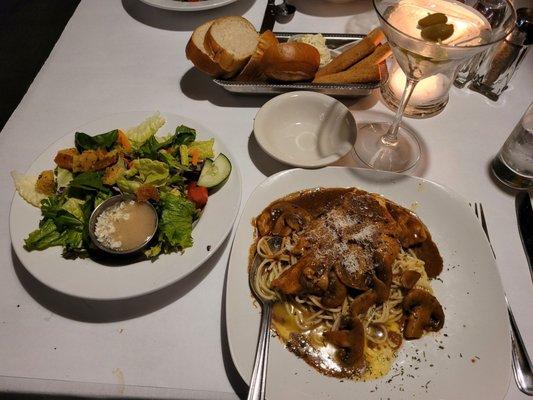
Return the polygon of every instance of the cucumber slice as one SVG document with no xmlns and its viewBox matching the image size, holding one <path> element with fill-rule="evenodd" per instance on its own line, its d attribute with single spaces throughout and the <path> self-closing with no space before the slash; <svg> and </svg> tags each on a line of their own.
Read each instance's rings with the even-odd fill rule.
<svg viewBox="0 0 533 400">
<path fill-rule="evenodd" d="M 227 157 L 224 154 L 220 153 L 215 159 L 214 161 L 210 159 L 206 159 L 202 168 L 199 179 L 196 185 L 208 188 L 214 187 L 224 181 L 229 175 L 231 171 L 232 167 L 231 163 Z"/>
</svg>

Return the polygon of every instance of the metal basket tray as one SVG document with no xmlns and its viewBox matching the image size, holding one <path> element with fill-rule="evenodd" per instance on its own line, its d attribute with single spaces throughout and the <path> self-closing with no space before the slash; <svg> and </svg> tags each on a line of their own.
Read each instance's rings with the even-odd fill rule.
<svg viewBox="0 0 533 400">
<path fill-rule="evenodd" d="M 291 91 L 302 90 L 313 91 L 339 97 L 353 97 L 369 95 L 373 89 L 379 88 L 380 82 L 353 84 L 320 84 L 308 82 L 240 82 L 229 80 L 213 79 L 214 82 L 230 92 L 245 94 L 278 94 Z M 343 34 L 323 33 L 327 46 L 330 50 L 334 50 L 342 46 L 361 40 L 365 35 L 359 34 Z M 291 37 L 295 35 L 308 34 L 299 32 L 276 32 L 274 33 L 280 42 L 285 42 Z M 382 79 L 386 79 L 387 71 L 386 65 L 384 62 L 380 64 L 380 71 Z"/>
</svg>

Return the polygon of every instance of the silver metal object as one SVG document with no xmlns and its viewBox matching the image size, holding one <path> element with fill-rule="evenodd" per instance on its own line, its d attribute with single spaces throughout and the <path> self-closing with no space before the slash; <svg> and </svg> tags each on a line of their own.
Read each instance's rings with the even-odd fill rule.
<svg viewBox="0 0 533 400">
<path fill-rule="evenodd" d="M 517 190 L 529 190 L 533 189 L 533 104 L 532 102 L 507 139 L 498 153 L 491 163 L 491 168 L 494 176 L 505 185 Z"/>
<path fill-rule="evenodd" d="M 511 329 L 512 361 L 512 368 L 515 381 L 519 389 L 524 393 L 530 396 L 533 396 L 533 375 L 531 362 L 516 322 L 506 295 L 505 294 L 505 299 L 509 316 Z M 490 244 L 490 239 L 487 227 L 483 208 L 481 203 L 474 203 L 474 210 L 476 217 L 480 220 L 483 229 Z M 495 257 L 494 250 L 493 251 L 494 258 Z"/>
<path fill-rule="evenodd" d="M 214 82 L 230 92 L 244 94 L 278 94 L 291 91 L 302 90 L 313 91 L 337 97 L 354 97 L 363 96 L 371 94 L 372 90 L 380 87 L 381 82 L 354 84 L 318 84 L 307 82 L 297 82 L 293 83 L 281 82 L 238 82 L 229 80 L 213 79 Z M 323 33 L 327 46 L 331 51 L 341 47 L 362 39 L 366 35 L 360 34 L 341 34 Z M 274 33 L 280 42 L 284 42 L 294 35 L 300 35 L 305 33 L 285 33 Z M 387 69 L 385 63 L 381 63 L 379 67 L 382 81 L 385 81 L 387 76 Z"/>
<path fill-rule="evenodd" d="M 262 310 L 261 319 L 253 371 L 250 382 L 250 386 L 247 400 L 261 400 L 265 399 L 268 358 L 270 335 L 270 325 L 272 314 L 273 301 L 264 297 L 260 290 L 256 286 L 256 278 L 260 264 L 260 257 L 256 255 L 252 264 L 252 268 L 249 273 L 249 285 L 259 303 L 260 302 Z"/>
<path fill-rule="evenodd" d="M 142 250 L 153 238 L 158 228 L 158 216 L 154 207 L 148 202 L 147 203 L 151 208 L 155 216 L 155 225 L 154 230 L 150 236 L 141 244 L 135 248 L 123 251 L 121 250 L 114 250 L 104 246 L 100 243 L 95 234 L 95 230 L 97 219 L 104 211 L 118 203 L 125 201 L 135 200 L 135 196 L 124 194 L 111 197 L 100 204 L 93 210 L 89 220 L 89 235 L 94 245 L 106 253 L 113 255 L 119 256 L 132 255 Z"/>
<path fill-rule="evenodd" d="M 515 205 L 518 223 L 519 231 L 529 267 L 531 276 L 533 281 L 533 209 L 532 209 L 530 196 L 528 192 L 523 191 L 518 193 L 515 198 Z"/>
<path fill-rule="evenodd" d="M 282 23 L 286 23 L 290 21 L 293 17 L 296 11 L 296 7 L 290 4 L 288 4 L 286 0 L 282 0 L 282 4 L 276 5 L 276 10 L 275 17 L 277 22 Z"/>
</svg>

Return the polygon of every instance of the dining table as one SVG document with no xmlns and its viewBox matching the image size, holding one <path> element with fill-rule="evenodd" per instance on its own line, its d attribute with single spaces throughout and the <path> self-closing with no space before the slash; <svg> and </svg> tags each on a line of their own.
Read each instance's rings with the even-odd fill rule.
<svg viewBox="0 0 533 400">
<path fill-rule="evenodd" d="M 254 137 L 253 122 L 257 111 L 272 95 L 240 95 L 227 92 L 194 67 L 185 55 L 185 46 L 195 28 L 208 20 L 227 15 L 242 15 L 259 29 L 265 12 L 266 0 L 239 0 L 220 8 L 196 12 L 178 12 L 156 8 L 139 0 L 82 0 L 37 76 L 0 134 L 0 159 L 5 168 L 0 173 L 0 261 L 0 394 L 27 393 L 57 396 L 210 399 L 236 399 L 246 394 L 248 377 L 240 378 L 229 354 L 224 305 L 226 273 L 234 232 L 230 233 L 220 248 L 199 268 L 184 279 L 154 293 L 125 300 L 102 301 L 82 299 L 54 291 L 35 279 L 23 266 L 13 250 L 9 229 L 10 206 L 15 193 L 10 171 L 25 171 L 49 145 L 83 124 L 113 113 L 136 111 L 175 113 L 200 122 L 217 133 L 234 156 L 233 164 L 242 177 L 241 212 L 253 189 L 269 176 L 290 168 L 265 154 Z M 451 88 L 448 104 L 440 114 L 426 119 L 405 118 L 404 123 L 417 132 L 422 148 L 422 159 L 409 174 L 428 179 L 452 189 L 469 202 L 482 204 L 501 280 L 527 349 L 533 354 L 532 281 L 517 225 L 514 194 L 493 179 L 489 164 L 533 99 L 533 52 L 529 53 L 497 103 L 467 89 Z M 338 4 L 317 0 L 291 0 L 298 10 L 290 21 L 275 24 L 274 32 L 365 33 L 379 24 L 370 0 Z M 377 118 L 392 119 L 394 113 L 381 102 L 378 89 L 367 96 L 341 99 L 358 122 Z M 526 399 L 511 378 L 505 400 Z M 362 168 L 353 151 L 335 164 Z"/>
</svg>

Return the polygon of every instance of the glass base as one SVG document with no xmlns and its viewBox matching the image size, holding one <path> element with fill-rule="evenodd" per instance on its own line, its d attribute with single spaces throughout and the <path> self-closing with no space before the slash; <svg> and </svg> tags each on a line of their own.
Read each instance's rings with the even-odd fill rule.
<svg viewBox="0 0 533 400">
<path fill-rule="evenodd" d="M 433 103 L 425 105 L 412 105 L 408 103 L 404 112 L 404 117 L 419 118 L 428 118 L 440 113 L 444 109 L 448 102 L 449 98 L 448 94 L 442 98 Z M 384 104 L 393 111 L 397 111 L 400 100 L 392 91 L 388 85 L 382 85 L 380 88 L 381 96 Z"/>
<path fill-rule="evenodd" d="M 413 167 L 418 161 L 420 157 L 420 146 L 415 134 L 401 125 L 398 131 L 398 141 L 394 144 L 388 144 L 381 139 L 387 132 L 391 124 L 383 121 L 378 123 L 370 123 L 358 125 L 357 138 L 355 145 L 355 151 L 360 160 L 369 167 L 379 170 L 395 172 L 403 172 Z"/>
<path fill-rule="evenodd" d="M 494 158 L 491 164 L 492 173 L 498 180 L 507 186 L 517 190 L 529 190 L 533 189 L 533 178 L 529 176 L 522 175 L 508 166 L 502 158 L 498 156 Z"/>
</svg>

